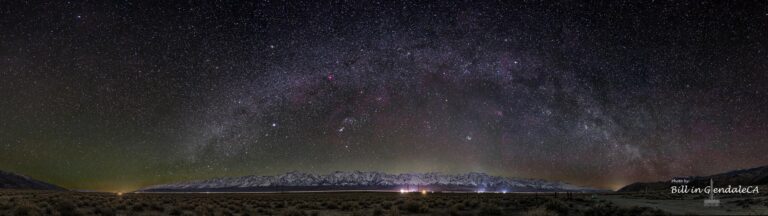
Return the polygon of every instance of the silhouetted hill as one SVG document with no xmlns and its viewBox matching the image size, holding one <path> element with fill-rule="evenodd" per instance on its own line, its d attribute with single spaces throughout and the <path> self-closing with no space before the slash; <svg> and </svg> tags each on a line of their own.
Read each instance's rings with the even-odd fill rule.
<svg viewBox="0 0 768 216">
<path fill-rule="evenodd" d="M 747 186 L 748 185 L 764 185 L 768 184 L 768 166 L 763 166 L 754 168 L 737 170 L 724 173 L 707 176 L 698 176 L 688 177 L 691 181 L 688 185 L 704 186 L 709 184 L 709 180 L 713 179 L 716 186 L 739 185 Z M 628 185 L 620 189 L 619 192 L 653 191 L 662 190 L 669 190 L 672 185 L 671 181 L 667 180 L 668 181 L 652 182 L 639 182 Z"/>
<path fill-rule="evenodd" d="M 67 190 L 63 188 L 49 183 L 48 183 L 33 179 L 26 176 L 15 174 L 10 172 L 0 171 L 0 188 L 7 189 L 28 189 L 51 190 Z"/>
</svg>

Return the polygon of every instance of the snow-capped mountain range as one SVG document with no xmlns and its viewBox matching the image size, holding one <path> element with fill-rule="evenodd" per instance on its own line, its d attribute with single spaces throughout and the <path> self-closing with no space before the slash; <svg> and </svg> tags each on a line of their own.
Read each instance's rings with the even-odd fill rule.
<svg viewBox="0 0 768 216">
<path fill-rule="evenodd" d="M 576 191 L 602 191 L 598 189 L 576 186 L 561 182 L 557 182 L 535 179 L 511 178 L 495 176 L 474 172 L 463 174 L 417 173 L 390 174 L 379 172 L 365 172 L 357 171 L 347 172 L 338 171 L 328 174 L 321 175 L 299 172 L 289 172 L 281 175 L 271 176 L 251 176 L 220 178 L 149 186 L 138 190 L 137 192 L 237 192 L 260 191 L 311 191 L 334 190 L 373 190 L 412 191 L 419 190 L 442 191 L 484 191 L 491 192 Z"/>
</svg>

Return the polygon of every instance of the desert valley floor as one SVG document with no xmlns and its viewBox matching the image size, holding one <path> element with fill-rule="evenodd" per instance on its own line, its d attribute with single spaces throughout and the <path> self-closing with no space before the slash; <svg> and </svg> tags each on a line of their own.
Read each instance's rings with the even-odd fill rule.
<svg viewBox="0 0 768 216">
<path fill-rule="evenodd" d="M 0 190 L 0 215 L 643 215 L 698 214 L 707 215 L 738 214 L 743 215 L 768 214 L 768 197 L 763 195 L 744 197 L 736 196 L 722 198 L 723 206 L 715 208 L 704 208 L 701 204 L 701 196 L 687 196 L 671 197 L 662 193 L 608 193 L 604 194 L 560 193 L 425 193 L 344 192 L 302 193 L 131 193 L 123 194 L 101 193 L 65 192 L 22 190 Z"/>
</svg>

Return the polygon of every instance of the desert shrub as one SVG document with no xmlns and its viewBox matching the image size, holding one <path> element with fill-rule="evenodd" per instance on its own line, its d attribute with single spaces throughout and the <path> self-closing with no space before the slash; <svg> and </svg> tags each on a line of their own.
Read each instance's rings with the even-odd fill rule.
<svg viewBox="0 0 768 216">
<path fill-rule="evenodd" d="M 63 216 L 71 216 L 78 215 L 77 207 L 76 207 L 74 203 L 69 200 L 63 200 L 56 203 L 56 210 Z"/>
<path fill-rule="evenodd" d="M 744 199 L 740 199 L 728 202 L 735 204 L 735 205 L 746 209 L 753 205 L 756 205 L 760 203 L 760 200 L 756 199 L 748 198 Z"/>
<path fill-rule="evenodd" d="M 384 201 L 386 202 L 382 202 L 381 206 L 383 207 L 381 208 L 387 209 L 391 208 L 393 204 L 393 203 L 389 201 Z"/>
<path fill-rule="evenodd" d="M 349 201 L 342 203 L 341 210 L 346 211 L 353 211 L 359 209 L 358 203 L 353 201 Z"/>
<path fill-rule="evenodd" d="M 400 216 L 399 208 L 395 205 L 393 205 L 390 211 L 390 216 Z"/>
<path fill-rule="evenodd" d="M 254 206 L 262 208 L 271 208 L 271 204 L 267 202 L 257 202 L 253 204 L 255 205 Z"/>
<path fill-rule="evenodd" d="M 423 203 L 419 206 L 418 212 L 421 213 L 426 213 L 430 211 L 429 206 L 427 204 Z"/>
<path fill-rule="evenodd" d="M 555 216 L 559 215 L 557 213 L 546 209 L 547 208 L 542 207 L 539 207 L 528 210 L 525 214 L 525 215 L 532 216 Z"/>
<path fill-rule="evenodd" d="M 208 213 L 208 209 L 206 207 L 202 206 L 197 206 L 194 210 L 195 213 L 199 215 L 207 215 Z"/>
<path fill-rule="evenodd" d="M 258 207 L 257 212 L 265 215 L 270 215 L 274 214 L 272 210 L 271 209 L 263 208 L 259 208 Z"/>
<path fill-rule="evenodd" d="M 437 200 L 436 200 L 432 202 L 431 202 L 430 206 L 442 208 L 446 207 L 446 202 L 441 199 Z"/>
<path fill-rule="evenodd" d="M 585 211 L 584 214 L 588 216 L 593 215 L 670 215 L 665 212 L 660 210 L 647 207 L 619 208 L 609 202 L 593 206 Z"/>
<path fill-rule="evenodd" d="M 95 212 L 96 214 L 104 216 L 113 216 L 117 214 L 110 208 L 104 207 L 99 207 L 101 208 L 97 208 Z"/>
<path fill-rule="evenodd" d="M 143 205 L 137 204 L 136 204 L 131 207 L 131 211 L 137 212 L 141 212 L 145 210 Z"/>
<path fill-rule="evenodd" d="M 4 201 L 0 201 L 0 210 L 7 210 L 11 208 L 12 206 L 11 204 L 7 203 Z"/>
<path fill-rule="evenodd" d="M 490 204 L 488 205 L 483 205 L 480 209 L 479 215 L 501 215 L 503 214 L 501 209 L 498 206 Z"/>
<path fill-rule="evenodd" d="M 223 208 L 225 209 L 219 209 L 219 211 L 214 215 L 233 215 L 232 211 L 229 210 L 229 209 Z"/>
<path fill-rule="evenodd" d="M 372 212 L 372 216 L 383 216 L 384 214 L 384 210 L 380 207 L 375 207 Z"/>
<path fill-rule="evenodd" d="M 425 204 L 413 201 L 408 201 L 404 203 L 402 207 L 407 211 L 411 213 L 425 213 L 429 212 L 429 209 L 427 205 Z"/>
<path fill-rule="evenodd" d="M 188 211 L 193 211 L 196 206 L 189 204 L 185 205 L 182 205 L 178 207 L 183 211 L 187 210 Z"/>
<path fill-rule="evenodd" d="M 181 209 L 177 207 L 171 207 L 169 211 L 169 215 L 177 216 L 182 214 L 183 213 L 182 209 Z"/>
<path fill-rule="evenodd" d="M 238 211 L 243 207 L 240 205 L 232 204 L 228 206 L 228 209 L 231 211 Z"/>
<path fill-rule="evenodd" d="M 41 213 L 44 215 L 53 215 L 54 213 L 54 209 L 53 211 L 52 207 L 48 206 L 49 207 L 45 207 L 41 209 Z"/>
<path fill-rule="evenodd" d="M 293 208 L 287 208 L 289 209 L 285 209 L 281 214 L 281 215 L 286 216 L 306 216 L 307 214 L 303 211 Z"/>
<path fill-rule="evenodd" d="M 41 215 L 41 212 L 39 208 L 33 204 L 24 202 L 17 205 L 13 212 L 14 215 L 19 216 L 36 216 Z"/>
<path fill-rule="evenodd" d="M 461 209 L 457 208 L 457 205 L 460 205 L 458 204 L 453 205 L 449 210 L 448 209 L 447 215 L 454 216 L 460 216 L 461 214 Z"/>
<path fill-rule="evenodd" d="M 464 205 L 462 203 L 458 203 L 453 205 L 452 204 L 451 209 L 455 209 L 457 211 L 465 210 L 466 209 Z"/>
<path fill-rule="evenodd" d="M 187 211 L 184 211 L 182 214 L 182 216 L 199 216 L 195 214 L 195 213 Z"/>
<path fill-rule="evenodd" d="M 479 205 L 480 204 L 476 201 L 469 200 L 465 200 L 463 204 L 464 205 L 466 209 L 476 209 Z"/>
<path fill-rule="evenodd" d="M 35 203 L 39 203 L 38 204 L 37 206 L 41 208 L 47 208 L 52 206 L 46 201 L 38 201 Z"/>
<path fill-rule="evenodd" d="M 552 200 L 551 200 L 545 204 L 545 208 L 550 211 L 552 211 L 560 215 L 564 215 L 568 214 L 568 210 L 569 210 L 568 206 L 566 205 L 561 201 L 554 199 Z"/>
<path fill-rule="evenodd" d="M 301 209 L 312 209 L 314 207 L 313 204 L 312 204 L 308 202 L 300 202 L 296 204 L 296 208 Z"/>
<path fill-rule="evenodd" d="M 84 208 L 89 206 L 90 205 L 89 200 L 85 199 L 78 201 L 76 204 L 77 207 L 80 208 Z"/>
<path fill-rule="evenodd" d="M 598 204 L 598 205 L 593 206 L 588 209 L 583 213 L 588 216 L 594 215 L 615 215 L 616 210 L 614 206 L 602 204 Z"/>
<path fill-rule="evenodd" d="M 394 203 L 394 205 L 399 205 L 404 204 L 405 201 L 402 199 L 397 199 Z"/>
<path fill-rule="evenodd" d="M 163 206 L 156 204 L 152 203 L 154 204 L 149 205 L 149 209 L 153 211 L 157 211 L 162 212 L 165 210 Z"/>
<path fill-rule="evenodd" d="M 327 209 L 337 209 L 340 207 L 334 202 L 327 202 L 329 203 L 325 203 L 326 210 Z"/>
<path fill-rule="evenodd" d="M 623 215 L 668 215 L 668 214 L 660 210 L 646 207 L 640 207 L 636 206 L 628 209 L 622 209 L 621 211 Z"/>
</svg>

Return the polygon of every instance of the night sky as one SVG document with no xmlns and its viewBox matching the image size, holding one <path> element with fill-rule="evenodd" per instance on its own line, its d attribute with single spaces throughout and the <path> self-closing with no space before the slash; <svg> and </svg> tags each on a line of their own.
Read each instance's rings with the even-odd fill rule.
<svg viewBox="0 0 768 216">
<path fill-rule="evenodd" d="M 559 180 L 581 185 L 614 189 L 635 181 L 664 180 L 673 176 L 713 174 L 734 169 L 768 165 L 768 3 L 764 1 L 616 1 L 596 2 L 564 1 L 556 4 L 540 2 L 443 1 L 439 3 L 413 2 L 324 2 L 310 1 L 239 2 L 101 1 L 3 2 L 0 8 L 0 168 L 75 189 L 126 191 L 150 184 L 221 176 L 270 175 L 293 171 L 320 173 L 355 170 L 391 172 L 484 172 L 495 175 Z"/>
</svg>

